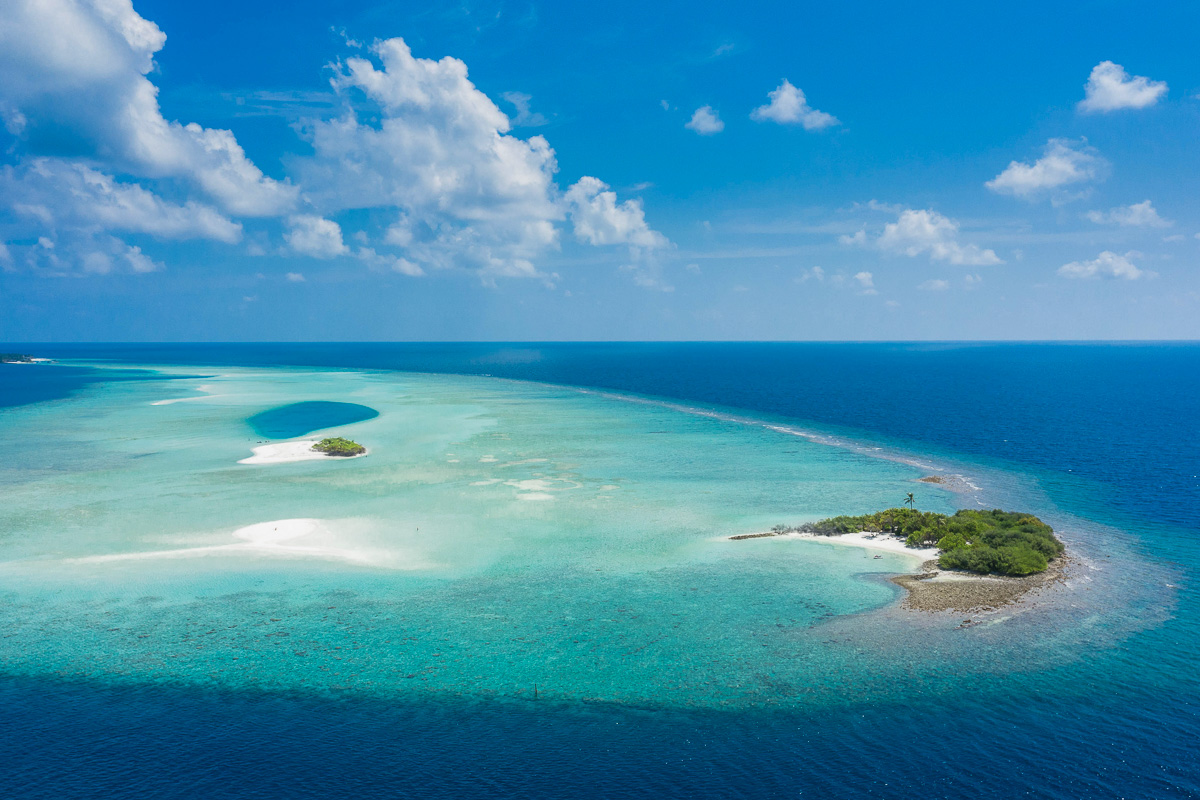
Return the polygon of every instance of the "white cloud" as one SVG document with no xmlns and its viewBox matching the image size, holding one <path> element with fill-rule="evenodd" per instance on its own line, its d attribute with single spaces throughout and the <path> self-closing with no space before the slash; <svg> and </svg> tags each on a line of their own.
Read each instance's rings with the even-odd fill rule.
<svg viewBox="0 0 1200 800">
<path fill-rule="evenodd" d="M 803 283 L 812 280 L 819 282 L 823 282 L 825 278 L 825 270 L 820 266 L 815 266 L 803 272 L 795 281 L 799 283 Z"/>
<path fill-rule="evenodd" d="M 335 221 L 312 215 L 296 215 L 288 219 L 289 230 L 284 234 L 284 238 L 290 248 L 296 253 L 322 259 L 328 259 L 347 254 L 350 250 L 344 243 L 340 226 Z"/>
<path fill-rule="evenodd" d="M 524 140 L 507 134 L 511 121 L 467 79 L 467 67 L 461 60 L 414 58 L 405 42 L 398 38 L 376 43 L 372 48 L 383 68 L 356 56 L 339 65 L 333 84 L 341 92 L 360 91 L 380 108 L 378 125 L 360 121 L 352 109 L 339 119 L 316 123 L 310 131 L 315 157 L 301 165 L 307 192 L 319 209 L 330 211 L 352 208 L 396 208 L 404 220 L 404 235 L 389 232 L 388 242 L 404 248 L 407 259 L 434 268 L 463 267 L 494 276 L 538 276 L 532 259 L 558 246 L 557 222 L 566 216 L 552 178 L 557 167 L 552 149 L 541 135 Z"/>
<path fill-rule="evenodd" d="M 7 167 L 0 171 L 0 194 L 16 214 L 39 227 L 56 229 L 90 227 L 149 234 L 164 239 L 206 238 L 231 243 L 240 241 L 243 227 L 208 206 L 192 201 L 179 205 L 168 202 L 137 184 L 119 182 L 110 176 L 81 164 L 57 159 L 34 159 L 26 168 Z"/>
<path fill-rule="evenodd" d="M 912 257 L 927 254 L 931 260 L 960 265 L 982 266 L 1005 263 L 990 249 L 983 249 L 973 244 L 963 244 L 958 241 L 959 227 L 957 222 L 932 210 L 905 209 L 899 215 L 897 221 L 886 225 L 880 235 L 872 239 L 864 229 L 851 236 L 843 236 L 839 238 L 843 244 L 874 247 L 884 252 Z"/>
<path fill-rule="evenodd" d="M 531 111 L 531 95 L 524 93 L 511 91 L 503 94 L 503 99 L 512 104 L 517 111 L 517 115 L 511 120 L 513 126 L 520 127 L 538 127 L 547 125 L 549 121 L 543 114 Z"/>
<path fill-rule="evenodd" d="M 1085 99 L 1079 102 L 1078 107 L 1083 112 L 1107 112 L 1124 109 L 1139 109 L 1153 105 L 1168 92 L 1167 82 L 1154 81 L 1142 76 L 1129 76 L 1122 66 L 1109 61 L 1103 61 L 1092 69 L 1085 87 Z"/>
<path fill-rule="evenodd" d="M 557 167 L 554 151 L 544 137 L 519 138 L 510 134 L 511 122 L 468 78 L 466 64 L 452 57 L 435 60 L 414 57 L 402 38 L 377 42 L 371 49 L 379 63 L 357 56 L 337 65 L 333 86 L 342 93 L 360 93 L 378 108 L 377 121 L 360 120 L 353 108 L 337 119 L 314 123 L 308 132 L 316 155 L 299 165 L 306 193 L 317 209 L 327 214 L 350 208 L 391 208 L 399 221 L 389 228 L 382 243 L 401 249 L 406 272 L 413 275 L 427 268 L 463 268 L 477 271 L 486 283 L 500 277 L 546 277 L 533 262 L 560 245 L 560 225 L 570 215 L 578 239 L 592 245 L 626 244 L 638 247 L 661 246 L 667 240 L 646 225 L 640 201 L 619 202 L 601 181 L 586 176 L 564 194 L 553 180 Z"/>
<path fill-rule="evenodd" d="M 127 172 L 141 178 L 180 178 L 200 189 L 229 213 L 247 216 L 272 215 L 291 207 L 296 201 L 296 188 L 267 178 L 246 156 L 231 132 L 166 120 L 159 109 L 156 86 L 146 77 L 154 66 L 153 56 L 163 47 L 167 36 L 153 23 L 136 14 L 129 0 L 47 0 L 43 2 L 7 2 L 0 5 L 0 106 L 10 129 L 17 129 L 21 147 L 31 153 L 50 152 L 88 159 L 115 172 Z"/>
<path fill-rule="evenodd" d="M 866 294 L 873 295 L 878 293 L 874 286 L 872 273 L 867 271 L 860 271 L 854 275 L 854 279 L 859 285 L 862 294 Z"/>
<path fill-rule="evenodd" d="M 1032 164 L 1014 161 L 992 180 L 985 183 L 986 187 L 994 192 L 1031 200 L 1050 195 L 1068 185 L 1101 180 L 1107 175 L 1108 163 L 1084 140 L 1076 141 L 1058 138 L 1049 140 L 1043 150 L 1043 155 Z M 1058 199 L 1071 199 L 1060 194 Z"/>
<path fill-rule="evenodd" d="M 1106 212 L 1095 210 L 1086 212 L 1085 218 L 1097 224 L 1108 224 L 1126 227 L 1150 227 L 1161 228 L 1170 227 L 1174 222 L 1162 218 L 1149 200 L 1127 206 L 1121 206 L 1113 208 Z"/>
<path fill-rule="evenodd" d="M 983 282 L 983 278 L 978 274 L 968 274 L 964 276 L 964 283 L 967 289 L 972 289 L 978 286 Z"/>
<path fill-rule="evenodd" d="M 666 237 L 650 228 L 644 217 L 644 211 L 640 200 L 632 199 L 618 204 L 616 195 L 604 182 L 592 177 L 584 177 L 569 189 L 565 195 L 576 238 L 593 245 L 625 244 L 641 248 L 658 248 L 668 245 Z"/>
<path fill-rule="evenodd" d="M 302 273 L 290 272 L 285 274 L 285 279 L 289 282 L 307 282 L 305 277 Z"/>
<path fill-rule="evenodd" d="M 725 126 L 724 122 L 720 119 L 718 113 L 710 106 L 706 105 L 697 109 L 689 121 L 685 124 L 685 128 L 692 130 L 701 135 L 712 135 L 722 131 Z"/>
<path fill-rule="evenodd" d="M 945 291 L 949 289 L 950 285 L 948 281 L 943 279 L 931 279 L 923 282 L 918 286 L 918 289 L 928 291 Z"/>
<path fill-rule="evenodd" d="M 833 115 L 811 108 L 808 104 L 804 92 L 785 79 L 777 88 L 768 93 L 769 103 L 754 109 L 750 116 L 754 121 L 771 121 L 782 124 L 800 124 L 807 130 L 820 130 L 840 123 Z"/>
<path fill-rule="evenodd" d="M 390 254 L 378 254 L 373 248 L 361 247 L 355 253 L 356 258 L 365 263 L 372 269 L 380 269 L 406 275 L 410 277 L 419 277 L 426 274 L 421 267 L 407 259 Z"/>
<path fill-rule="evenodd" d="M 60 231 L 54 239 L 39 237 L 35 245 L 11 246 L 13 260 L 36 274 L 52 276 L 72 276 L 105 275 L 112 273 L 147 273 L 162 269 L 162 265 L 143 253 L 140 247 L 130 245 L 118 238 L 94 229 L 77 228 Z"/>
<path fill-rule="evenodd" d="M 1122 256 L 1110 251 L 1103 251 L 1095 260 L 1070 262 L 1059 268 L 1058 274 L 1064 277 L 1078 279 L 1105 278 L 1115 278 L 1133 280 L 1152 274 L 1138 268 L 1131 260 L 1140 255 L 1132 251 Z"/>
</svg>

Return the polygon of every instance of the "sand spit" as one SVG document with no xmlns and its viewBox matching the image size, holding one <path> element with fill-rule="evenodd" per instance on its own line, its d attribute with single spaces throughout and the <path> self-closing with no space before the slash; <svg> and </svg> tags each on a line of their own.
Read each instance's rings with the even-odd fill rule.
<svg viewBox="0 0 1200 800">
<path fill-rule="evenodd" d="M 262 445 L 252 449 L 253 455 L 238 461 L 239 464 L 258 465 L 314 460 L 347 460 L 364 456 L 368 454 L 367 452 L 354 456 L 333 456 L 311 449 L 320 440 L 313 439 L 309 440 Z"/>
</svg>

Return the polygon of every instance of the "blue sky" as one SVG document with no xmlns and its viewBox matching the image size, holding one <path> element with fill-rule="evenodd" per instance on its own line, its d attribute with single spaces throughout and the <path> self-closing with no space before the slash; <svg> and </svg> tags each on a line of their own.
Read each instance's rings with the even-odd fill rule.
<svg viewBox="0 0 1200 800">
<path fill-rule="evenodd" d="M 1194 56 L 1200 8 L 1191 3 L 1009 3 L 1001 11 L 959 4 L 607 3 L 598 8 L 564 3 L 191 3 L 114 0 L 16 0 L 0 7 L 0 243 L 0 340 L 1102 339 L 1200 337 L 1200 63 Z"/>
</svg>

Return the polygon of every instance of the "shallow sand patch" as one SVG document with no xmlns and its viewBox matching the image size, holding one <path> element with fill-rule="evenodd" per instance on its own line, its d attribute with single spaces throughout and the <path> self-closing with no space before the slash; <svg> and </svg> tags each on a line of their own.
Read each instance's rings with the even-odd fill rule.
<svg viewBox="0 0 1200 800">
<path fill-rule="evenodd" d="M 178 403 L 204 400 L 222 396 L 211 393 L 210 389 L 210 385 L 202 385 L 195 390 L 202 393 L 198 395 L 178 398 L 171 398 L 152 402 L 150 405 L 157 406 L 169 405 Z"/>
<path fill-rule="evenodd" d="M 422 560 L 406 557 L 403 553 L 380 549 L 348 546 L 344 536 L 329 527 L 323 519 L 297 518 L 270 521 L 248 525 L 233 531 L 232 537 L 240 541 L 230 544 L 91 556 L 69 560 L 76 563 L 97 563 L 152 559 L 166 559 L 214 556 L 236 556 L 302 558 L 314 558 L 347 562 L 358 565 L 405 569 L 422 569 L 431 566 Z"/>
</svg>

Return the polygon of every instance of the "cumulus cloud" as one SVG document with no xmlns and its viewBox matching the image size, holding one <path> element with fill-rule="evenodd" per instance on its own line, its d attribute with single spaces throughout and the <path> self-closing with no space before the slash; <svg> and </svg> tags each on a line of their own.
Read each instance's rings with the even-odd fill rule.
<svg viewBox="0 0 1200 800">
<path fill-rule="evenodd" d="M 1124 109 L 1139 109 L 1154 105 L 1159 99 L 1167 94 L 1168 87 L 1165 81 L 1154 81 L 1142 76 L 1129 76 L 1122 66 L 1110 61 L 1104 61 L 1094 67 L 1085 86 L 1085 98 L 1077 104 L 1080 111 L 1087 112 L 1108 112 Z"/>
<path fill-rule="evenodd" d="M 340 226 L 334 221 L 313 215 L 296 215 L 288 219 L 289 230 L 283 236 L 291 250 L 299 254 L 324 259 L 334 258 L 348 253 L 349 249 L 344 243 Z"/>
<path fill-rule="evenodd" d="M 1103 251 L 1094 259 L 1087 261 L 1077 261 L 1066 264 L 1058 269 L 1058 274 L 1064 277 L 1076 279 L 1111 278 L 1116 279 L 1135 280 L 1151 274 L 1137 267 L 1131 260 L 1140 254 L 1132 251 L 1122 256 L 1110 251 Z"/>
<path fill-rule="evenodd" d="M 288 282 L 306 282 L 305 276 L 301 273 L 291 272 L 286 273 L 285 278 Z"/>
<path fill-rule="evenodd" d="M 925 281 L 918 285 L 918 289 L 926 291 L 934 291 L 939 292 L 948 290 L 950 287 L 949 281 L 942 279 L 931 279 Z"/>
<path fill-rule="evenodd" d="M 874 286 L 872 273 L 867 271 L 860 271 L 853 276 L 860 289 L 862 294 L 873 295 L 878 293 Z"/>
<path fill-rule="evenodd" d="M 94 229 L 73 228 L 57 232 L 56 237 L 41 236 L 34 244 L 17 246 L 11 245 L 11 256 L 14 262 L 37 274 L 49 276 L 73 276 L 106 275 L 112 273 L 148 273 L 161 269 L 162 265 L 143 253 L 140 247 L 131 245 L 114 236 Z"/>
<path fill-rule="evenodd" d="M 571 215 L 577 237 L 593 245 L 624 244 L 646 247 L 665 242 L 665 238 L 648 228 L 639 202 L 620 203 L 601 181 L 587 176 L 564 194 L 553 180 L 558 167 L 553 149 L 542 135 L 523 139 L 510 134 L 511 120 L 469 80 L 464 62 L 448 56 L 437 61 L 414 57 L 404 40 L 397 38 L 376 43 L 371 49 L 378 62 L 355 56 L 337 66 L 333 84 L 339 92 L 359 94 L 378 107 L 378 121 L 361 119 L 351 107 L 340 118 L 314 123 L 308 133 L 316 155 L 299 165 L 308 197 L 326 215 L 350 208 L 391 208 L 397 220 L 387 231 L 384 243 L 401 249 L 409 271 L 455 267 L 473 269 L 489 280 L 499 277 L 544 277 L 533 261 L 560 246 L 558 225 Z"/>
<path fill-rule="evenodd" d="M 720 119 L 718 113 L 710 106 L 706 105 L 697 109 L 684 127 L 702 135 L 711 135 L 721 132 L 725 126 L 724 122 Z"/>
<path fill-rule="evenodd" d="M 754 121 L 770 121 L 782 124 L 800 124 L 808 131 L 821 130 L 841 123 L 834 116 L 812 108 L 808 105 L 805 93 L 785 79 L 777 88 L 768 93 L 769 103 L 755 108 L 750 115 Z"/>
<path fill-rule="evenodd" d="M 941 261 L 957 265 L 994 265 L 1004 263 L 991 249 L 983 249 L 973 244 L 964 244 L 958 241 L 959 227 L 957 222 L 933 210 L 904 209 L 896 221 L 885 225 L 883 232 L 874 238 L 864 229 L 854 234 L 840 237 L 842 244 L 872 247 L 884 252 L 915 257 L 926 253 L 932 261 Z"/>
<path fill-rule="evenodd" d="M 592 245 L 624 244 L 642 248 L 659 248 L 668 245 L 666 237 L 650 228 L 644 217 L 644 211 L 640 200 L 633 199 L 618 203 L 616 194 L 605 184 L 596 178 L 584 177 L 566 192 L 566 199 L 574 229 L 575 237 Z"/>
<path fill-rule="evenodd" d="M 154 65 L 153 56 L 165 45 L 166 35 L 153 23 L 139 16 L 129 0 L 18 0 L 0 5 L 0 104 L 9 127 L 28 151 L 85 158 L 140 177 L 181 179 L 201 189 L 226 212 L 244 216 L 273 215 L 295 204 L 296 188 L 266 177 L 247 157 L 231 132 L 164 119 L 157 101 L 158 89 L 147 77 Z"/>
<path fill-rule="evenodd" d="M 1013 161 L 999 174 L 984 186 L 997 193 L 1009 195 L 1028 200 L 1035 200 L 1050 195 L 1062 199 L 1070 199 L 1059 192 L 1066 186 L 1100 180 L 1107 176 L 1108 163 L 1083 139 L 1078 141 L 1056 138 L 1048 141 L 1043 150 L 1042 157 L 1031 163 Z"/>
<path fill-rule="evenodd" d="M 1085 218 L 1097 224 L 1106 224 L 1127 227 L 1144 227 L 1161 228 L 1170 227 L 1174 222 L 1161 218 L 1149 199 L 1139 203 L 1113 208 L 1106 212 L 1095 210 L 1086 212 Z"/>
<path fill-rule="evenodd" d="M 4 196 L 17 216 L 47 230 L 96 227 L 111 230 L 144 233 L 165 239 L 206 238 L 233 244 L 241 238 L 242 226 L 208 206 L 192 201 L 181 204 L 169 203 L 138 184 L 119 182 L 111 176 L 75 162 L 44 158 L 34 160 L 23 168 L 5 167 L 0 173 L 0 195 Z"/>
<path fill-rule="evenodd" d="M 248 158 L 232 132 L 164 118 L 153 81 L 154 58 L 167 42 L 162 30 L 135 12 L 130 0 L 14 0 L 0 5 L 0 118 L 13 137 L 9 155 L 16 165 L 1 175 L 0 222 L 19 221 L 24 239 L 44 238 L 57 248 L 12 246 L 13 263 L 35 261 L 48 271 L 72 269 L 68 247 L 92 248 L 99 254 L 84 271 L 146 270 L 160 265 L 111 235 L 122 232 L 234 242 L 243 237 L 242 217 L 278 218 L 288 250 L 319 258 L 352 257 L 372 267 L 414 276 L 442 267 L 475 270 L 486 283 L 500 276 L 550 278 L 537 267 L 538 260 L 561 247 L 562 229 L 569 225 L 583 244 L 629 248 L 628 259 L 639 265 L 670 242 L 647 224 L 640 200 L 621 200 L 600 180 L 587 176 L 571 187 L 559 187 L 555 153 L 544 137 L 512 135 L 513 125 L 544 125 L 545 117 L 530 110 L 530 96 L 515 91 L 504 96 L 517 111 L 511 119 L 468 79 L 466 65 L 456 58 L 417 59 L 401 38 L 377 42 L 367 52 L 335 63 L 331 83 L 338 100 L 333 117 L 324 105 L 297 127 L 312 146 L 312 154 L 290 160 L 288 180 L 269 178 Z M 342 213 L 361 208 L 376 213 L 354 217 L 387 227 L 353 231 L 359 243 L 349 248 L 341 233 Z M 253 252 L 274 252 L 267 230 L 251 232 Z"/>
</svg>

